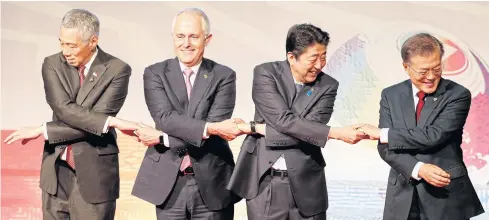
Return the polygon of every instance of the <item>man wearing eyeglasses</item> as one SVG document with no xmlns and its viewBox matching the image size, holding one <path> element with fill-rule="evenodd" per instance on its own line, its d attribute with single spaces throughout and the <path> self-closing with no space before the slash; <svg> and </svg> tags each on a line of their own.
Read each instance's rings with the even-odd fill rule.
<svg viewBox="0 0 489 220">
<path fill-rule="evenodd" d="M 146 103 L 156 125 L 156 129 L 144 125 L 135 132 L 141 142 L 149 147 L 142 162 L 132 193 L 133 195 L 156 205 L 156 215 L 158 220 L 178 220 L 191 219 L 224 220 L 232 219 L 234 203 L 239 201 L 226 187 L 234 168 L 233 156 L 227 141 L 233 139 L 242 133 L 235 124 L 244 121 L 231 118 L 235 106 L 236 84 L 236 73 L 230 68 L 203 57 L 205 48 L 211 42 L 210 23 L 205 13 L 199 9 L 192 8 L 180 11 L 174 18 L 172 30 L 173 46 L 176 57 L 148 66 L 144 72 L 144 91 Z"/>
<path fill-rule="evenodd" d="M 416 219 L 425 220 L 464 220 L 480 214 L 484 211 L 468 175 L 463 159 L 461 146 L 463 129 L 471 105 L 471 94 L 469 90 L 452 81 L 442 78 L 442 59 L 444 52 L 442 43 L 430 34 L 421 33 L 408 38 L 402 46 L 401 53 L 404 68 L 410 79 L 382 90 L 380 105 L 380 117 L 379 128 L 370 125 L 366 125 L 358 129 L 369 135 L 371 139 L 379 140 L 378 151 L 381 157 L 391 168 L 388 179 L 388 184 L 383 218 L 390 220 L 412 220 Z"/>
</svg>

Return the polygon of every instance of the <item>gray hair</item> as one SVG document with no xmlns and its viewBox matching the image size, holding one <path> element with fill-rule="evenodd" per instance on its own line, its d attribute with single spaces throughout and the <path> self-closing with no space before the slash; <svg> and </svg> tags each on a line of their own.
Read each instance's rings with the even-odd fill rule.
<svg viewBox="0 0 489 220">
<path fill-rule="evenodd" d="M 177 13 L 173 19 L 172 24 L 172 32 L 175 27 L 176 19 L 180 14 L 188 12 L 191 13 L 195 13 L 201 16 L 202 20 L 202 25 L 205 35 L 211 34 L 210 33 L 210 22 L 208 17 L 205 13 L 205 12 L 200 9 L 196 8 L 185 8 Z"/>
<path fill-rule="evenodd" d="M 89 41 L 90 37 L 95 36 L 99 36 L 99 31 L 100 23 L 97 17 L 92 13 L 86 10 L 82 9 L 72 9 L 65 14 L 62 20 L 61 25 L 62 28 L 74 28 L 78 29 L 81 34 L 81 39 L 85 42 Z"/>
</svg>

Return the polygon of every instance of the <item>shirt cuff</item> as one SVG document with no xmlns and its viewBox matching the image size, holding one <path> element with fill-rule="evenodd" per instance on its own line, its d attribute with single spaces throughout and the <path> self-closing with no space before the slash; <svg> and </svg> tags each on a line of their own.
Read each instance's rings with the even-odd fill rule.
<svg viewBox="0 0 489 220">
<path fill-rule="evenodd" d="M 203 133 L 203 138 L 201 139 L 208 139 L 209 137 L 208 133 L 207 132 L 208 123 L 206 122 Z"/>
<path fill-rule="evenodd" d="M 388 134 L 389 128 L 383 128 L 381 129 L 380 138 L 380 143 L 385 144 L 389 143 L 388 142 Z"/>
<path fill-rule="evenodd" d="M 422 162 L 418 162 L 415 166 L 412 172 L 412 178 L 417 179 L 415 180 L 420 180 L 421 178 L 419 176 L 419 171 L 420 167 L 425 163 Z"/>
<path fill-rule="evenodd" d="M 109 116 L 106 121 L 102 131 L 102 133 L 107 133 L 108 131 L 108 127 L 111 117 L 112 116 Z"/>
<path fill-rule="evenodd" d="M 163 144 L 167 147 L 169 148 L 170 146 L 168 134 L 164 133 L 163 134 Z"/>
<path fill-rule="evenodd" d="M 43 131 L 43 135 L 45 139 L 45 140 L 49 140 L 48 137 L 47 129 L 46 124 L 47 123 L 43 123 L 42 126 Z"/>
</svg>

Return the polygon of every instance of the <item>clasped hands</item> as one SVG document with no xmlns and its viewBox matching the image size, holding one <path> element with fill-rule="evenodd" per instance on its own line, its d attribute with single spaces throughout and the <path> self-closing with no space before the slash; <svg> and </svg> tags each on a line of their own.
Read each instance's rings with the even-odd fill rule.
<svg viewBox="0 0 489 220">
<path fill-rule="evenodd" d="M 241 119 L 237 118 L 233 118 L 218 122 L 207 123 L 205 134 L 204 136 L 216 135 L 228 141 L 234 140 L 238 136 L 251 133 L 248 127 L 250 126 Z M 120 120 L 119 127 L 124 128 L 121 131 L 126 134 L 134 137 L 134 139 L 140 142 L 146 146 L 151 147 L 160 143 L 160 136 L 164 134 L 163 132 L 141 122 L 138 123 L 124 120 Z M 257 126 L 261 128 L 263 127 Z"/>
<path fill-rule="evenodd" d="M 354 125 L 339 127 L 331 127 L 327 138 L 340 140 L 350 144 L 355 144 L 362 140 L 380 140 L 381 129 L 369 124 L 356 124 Z M 252 133 L 250 124 L 238 118 L 232 118 L 221 122 L 209 123 L 207 127 L 207 135 L 217 135 L 226 140 L 230 141 L 243 134 L 250 134 Z M 423 179 L 430 184 L 437 187 L 444 187 L 450 184 L 450 175 L 438 166 L 431 164 L 421 164 L 418 174 L 418 177 Z M 147 146 L 152 146 L 159 143 L 159 136 L 163 133 L 149 126 L 139 123 L 139 128 L 133 132 L 137 135 L 140 142 Z M 265 124 L 255 124 L 255 132 L 260 134 L 265 135 Z"/>
</svg>

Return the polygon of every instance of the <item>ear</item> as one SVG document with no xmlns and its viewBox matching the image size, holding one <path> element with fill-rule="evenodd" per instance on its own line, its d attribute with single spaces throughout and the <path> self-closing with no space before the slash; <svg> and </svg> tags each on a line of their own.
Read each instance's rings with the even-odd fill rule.
<svg viewBox="0 0 489 220">
<path fill-rule="evenodd" d="M 98 36 L 95 36 L 95 35 L 91 37 L 89 41 L 89 46 L 94 52 L 95 50 L 95 49 L 98 44 Z"/>
<path fill-rule="evenodd" d="M 408 69 L 409 67 L 407 66 L 409 65 L 403 62 L 402 64 L 404 69 L 406 73 L 408 73 Z"/>
<path fill-rule="evenodd" d="M 213 36 L 212 34 L 208 34 L 206 39 L 205 40 L 205 46 L 207 46 L 210 42 Z"/>
<path fill-rule="evenodd" d="M 296 62 L 296 58 L 292 52 L 288 52 L 287 55 L 287 59 L 289 63 L 294 63 Z"/>
</svg>

